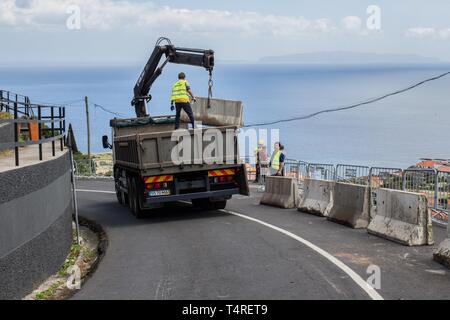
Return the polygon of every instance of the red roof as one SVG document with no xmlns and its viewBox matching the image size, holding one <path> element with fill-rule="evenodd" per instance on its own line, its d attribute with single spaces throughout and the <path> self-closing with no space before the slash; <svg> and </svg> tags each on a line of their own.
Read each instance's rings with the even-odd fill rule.
<svg viewBox="0 0 450 320">
<path fill-rule="evenodd" d="M 433 167 L 441 165 L 448 164 L 448 162 L 433 160 L 424 160 L 422 161 L 417 163 L 416 166 L 421 167 L 429 168 L 433 168 Z"/>
<path fill-rule="evenodd" d="M 437 168 L 439 171 L 447 172 L 450 172 L 450 166 L 443 165 Z"/>
</svg>

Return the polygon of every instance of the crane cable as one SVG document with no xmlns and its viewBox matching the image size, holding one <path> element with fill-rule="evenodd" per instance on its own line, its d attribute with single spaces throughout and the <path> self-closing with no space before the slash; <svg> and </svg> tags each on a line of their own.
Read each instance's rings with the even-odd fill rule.
<svg viewBox="0 0 450 320">
<path fill-rule="evenodd" d="M 252 124 L 247 125 L 243 126 L 244 128 L 253 127 L 265 126 L 270 125 L 281 123 L 296 121 L 312 118 L 321 114 L 328 113 L 336 112 L 340 111 L 347 110 L 374 103 L 392 96 L 400 94 L 413 89 L 422 85 L 428 82 L 434 81 L 444 77 L 450 74 L 450 71 L 419 82 L 400 90 L 395 91 L 384 95 L 351 105 L 338 107 L 334 108 L 326 109 L 309 114 L 301 116 L 294 117 L 272 121 Z"/>
</svg>

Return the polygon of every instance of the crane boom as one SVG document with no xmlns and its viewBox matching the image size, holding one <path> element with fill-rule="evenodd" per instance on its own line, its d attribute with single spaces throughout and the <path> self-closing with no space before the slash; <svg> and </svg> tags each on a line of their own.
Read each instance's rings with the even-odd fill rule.
<svg viewBox="0 0 450 320">
<path fill-rule="evenodd" d="M 214 50 L 207 50 L 187 48 L 177 47 L 173 46 L 168 38 L 160 38 L 156 43 L 155 47 L 142 72 L 134 88 L 134 97 L 131 103 L 135 108 L 137 118 L 138 117 L 147 117 L 146 103 L 151 100 L 150 90 L 156 79 L 160 76 L 165 65 L 170 62 L 171 63 L 188 65 L 204 67 L 208 71 L 211 77 L 214 66 Z M 169 43 L 165 45 L 160 45 L 163 40 L 165 40 Z M 166 58 L 160 66 L 160 62 L 163 58 L 164 56 Z"/>
</svg>

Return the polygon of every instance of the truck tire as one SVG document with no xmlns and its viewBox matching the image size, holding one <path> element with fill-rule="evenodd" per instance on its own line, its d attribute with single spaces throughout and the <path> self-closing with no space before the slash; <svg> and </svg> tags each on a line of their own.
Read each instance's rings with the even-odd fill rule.
<svg viewBox="0 0 450 320">
<path fill-rule="evenodd" d="M 221 201 L 213 202 L 214 206 L 214 209 L 218 210 L 223 209 L 225 209 L 227 202 L 227 200 L 225 200 Z"/>
<path fill-rule="evenodd" d="M 130 180 L 130 190 L 131 190 L 129 195 L 130 209 L 132 213 L 135 217 L 139 219 L 144 216 L 143 211 L 141 208 L 141 202 L 142 198 L 140 195 L 137 179 L 133 175 Z"/>
<path fill-rule="evenodd" d="M 128 198 L 128 206 L 130 210 L 131 213 L 134 214 L 134 193 L 132 180 L 130 176 L 128 176 L 127 179 Z"/>
<path fill-rule="evenodd" d="M 128 205 L 128 194 L 120 190 L 119 184 L 119 180 L 120 176 L 119 175 L 119 171 L 117 170 L 115 174 L 115 186 L 116 196 L 119 203 L 119 204 L 124 205 Z"/>
</svg>

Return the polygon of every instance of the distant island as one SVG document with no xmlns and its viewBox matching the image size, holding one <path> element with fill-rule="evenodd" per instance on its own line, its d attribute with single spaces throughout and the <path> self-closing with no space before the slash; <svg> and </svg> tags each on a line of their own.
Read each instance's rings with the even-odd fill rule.
<svg viewBox="0 0 450 320">
<path fill-rule="evenodd" d="M 438 58 L 427 57 L 411 54 L 382 54 L 372 53 L 356 52 L 334 51 L 328 52 L 315 52 L 263 57 L 259 59 L 259 63 L 288 63 L 311 64 L 388 64 L 392 63 L 405 64 L 429 64 L 446 63 Z"/>
</svg>

